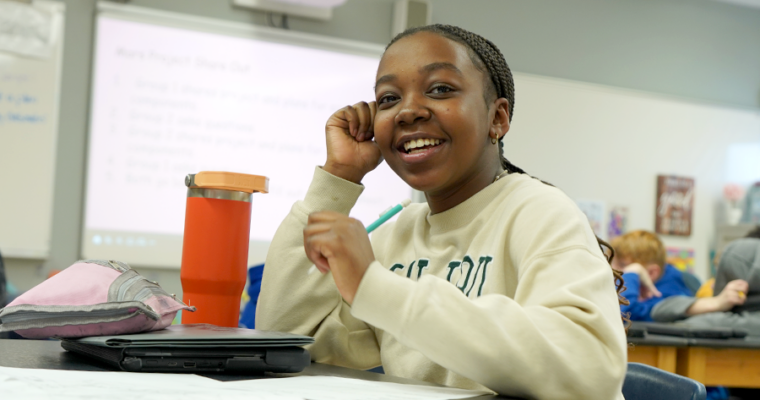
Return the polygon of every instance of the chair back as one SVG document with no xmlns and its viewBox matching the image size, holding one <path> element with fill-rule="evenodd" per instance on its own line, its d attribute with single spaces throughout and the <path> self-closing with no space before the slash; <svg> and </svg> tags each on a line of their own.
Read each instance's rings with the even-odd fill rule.
<svg viewBox="0 0 760 400">
<path fill-rule="evenodd" d="M 629 362 L 623 388 L 623 394 L 626 400 L 706 400 L 706 390 L 703 384 L 692 379 L 681 376 L 653 367 L 644 364 Z"/>
<path fill-rule="evenodd" d="M 682 271 L 682 278 L 685 284 L 690 291 L 692 296 L 695 296 L 697 292 L 700 288 L 702 284 L 698 277 L 686 271 Z"/>
</svg>

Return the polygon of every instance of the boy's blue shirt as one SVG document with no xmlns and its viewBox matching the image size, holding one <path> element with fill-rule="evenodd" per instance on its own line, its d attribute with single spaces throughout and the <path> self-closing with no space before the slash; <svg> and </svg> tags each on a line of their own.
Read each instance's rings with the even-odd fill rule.
<svg viewBox="0 0 760 400">
<path fill-rule="evenodd" d="M 668 297 L 679 295 L 690 296 L 694 296 L 684 282 L 681 271 L 668 264 L 665 267 L 663 276 L 655 283 L 655 287 L 661 292 L 662 297 L 655 297 L 642 301 L 639 300 L 640 287 L 640 281 L 639 276 L 635 273 L 624 273 L 623 277 L 626 289 L 622 294 L 631 304 L 621 307 L 622 312 L 629 313 L 631 321 L 653 321 L 651 314 L 651 310 L 661 301 Z"/>
</svg>

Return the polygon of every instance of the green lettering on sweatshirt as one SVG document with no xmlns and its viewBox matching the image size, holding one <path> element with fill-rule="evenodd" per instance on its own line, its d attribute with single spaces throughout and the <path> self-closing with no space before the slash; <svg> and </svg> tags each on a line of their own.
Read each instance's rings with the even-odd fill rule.
<svg viewBox="0 0 760 400">
<path fill-rule="evenodd" d="M 453 284 L 467 296 L 471 294 L 475 287 L 478 286 L 477 297 L 481 296 L 483 287 L 487 276 L 487 266 L 494 258 L 488 255 L 479 257 L 477 267 L 471 256 L 465 255 L 462 260 L 453 260 L 448 263 L 448 271 L 446 280 Z M 416 279 L 419 280 L 424 270 L 428 269 L 430 264 L 430 260 L 425 258 L 421 258 L 411 262 L 408 267 L 400 263 L 396 263 L 391 266 L 390 271 L 393 272 L 401 270 L 402 275 L 406 269 L 406 276 L 411 279 L 416 263 L 417 267 Z M 460 275 L 456 278 L 457 282 L 451 280 L 455 278 L 454 271 L 458 269 L 460 270 Z M 464 276 L 464 282 L 460 283 Z"/>
<path fill-rule="evenodd" d="M 462 286 L 457 285 L 458 288 L 463 292 L 464 292 L 467 285 L 469 281 L 472 270 L 475 266 L 474 262 L 470 256 L 466 255 L 463 259 L 462 261 L 462 265 L 467 264 L 469 265 L 465 279 L 464 284 L 463 282 Z M 462 273 L 464 273 L 464 269 L 462 266 Z"/>
<path fill-rule="evenodd" d="M 452 275 L 454 270 L 458 268 L 460 268 L 461 262 L 462 261 L 450 261 L 448 265 L 449 271 L 447 277 L 447 281 L 451 282 Z"/>
<path fill-rule="evenodd" d="M 407 272 L 407 278 L 411 278 L 412 271 L 414 267 L 416 261 L 413 261 L 409 267 L 409 268 Z"/>
<path fill-rule="evenodd" d="M 417 279 L 418 281 L 422 273 L 423 269 L 427 269 L 428 268 L 429 260 L 427 259 L 420 259 L 418 262 L 418 270 Z"/>
<path fill-rule="evenodd" d="M 487 266 L 493 259 L 493 257 L 489 256 L 484 256 L 480 258 L 480 262 L 484 262 L 481 281 L 477 295 L 477 297 L 480 297 L 482 292 L 483 286 L 486 280 L 487 272 Z M 474 282 L 473 285 L 474 287 Z"/>
</svg>

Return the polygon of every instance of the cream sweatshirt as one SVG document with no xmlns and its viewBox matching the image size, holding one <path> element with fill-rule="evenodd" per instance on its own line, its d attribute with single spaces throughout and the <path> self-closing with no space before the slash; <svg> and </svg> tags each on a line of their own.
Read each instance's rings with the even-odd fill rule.
<svg viewBox="0 0 760 400">
<path fill-rule="evenodd" d="M 352 306 L 343 301 L 330 274 L 307 273 L 312 263 L 305 257 L 302 231 L 310 213 L 327 209 L 348 214 L 364 188 L 316 168 L 314 178 L 304 200 L 296 203 L 274 236 L 266 261 L 256 317 L 256 328 L 312 335 L 316 341 L 309 348 L 314 361 L 360 369 L 383 366 L 386 374 L 463 388 L 492 390 L 498 393 L 538 399 L 622 399 L 621 389 L 626 369 L 626 340 L 611 268 L 605 260 L 585 216 L 570 199 L 559 190 L 523 174 L 509 174 L 452 209 L 431 216 L 428 204 L 412 204 L 401 212 L 397 220 L 381 226 L 370 236 L 376 261 L 371 264 L 361 282 Z"/>
</svg>

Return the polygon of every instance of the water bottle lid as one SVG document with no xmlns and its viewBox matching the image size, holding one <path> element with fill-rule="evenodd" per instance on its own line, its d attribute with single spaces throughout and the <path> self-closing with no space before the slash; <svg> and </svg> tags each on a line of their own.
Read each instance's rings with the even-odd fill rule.
<svg viewBox="0 0 760 400">
<path fill-rule="evenodd" d="M 185 177 L 185 185 L 190 188 L 219 189 L 245 192 L 250 193 L 258 192 L 263 193 L 268 193 L 269 178 L 264 176 L 228 172 L 212 171 L 202 171 L 196 174 L 190 174 Z"/>
</svg>

